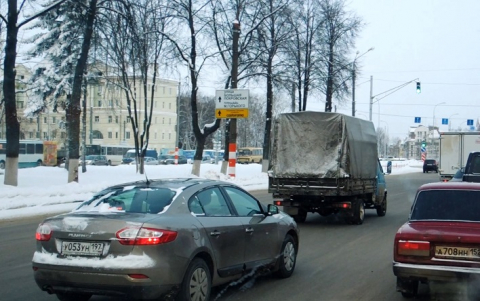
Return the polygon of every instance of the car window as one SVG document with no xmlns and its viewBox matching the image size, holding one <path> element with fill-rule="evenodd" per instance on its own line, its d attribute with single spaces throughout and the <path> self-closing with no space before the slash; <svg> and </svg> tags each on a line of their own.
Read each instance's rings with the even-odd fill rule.
<svg viewBox="0 0 480 301">
<path fill-rule="evenodd" d="M 232 187 L 224 187 L 233 204 L 239 216 L 251 216 L 254 214 L 258 214 L 263 212 L 257 200 L 252 197 L 246 193 L 236 188 Z"/>
<path fill-rule="evenodd" d="M 443 220 L 466 221 L 480 221 L 480 216 L 478 213 L 480 210 L 480 191 L 452 190 L 430 190 L 428 191 L 421 191 L 417 196 L 411 215 L 410 220 Z"/>
<path fill-rule="evenodd" d="M 217 188 L 212 188 L 201 191 L 189 200 L 189 207 L 191 212 L 198 215 L 213 216 L 231 216 L 232 214 L 228 205 L 220 190 Z"/>
</svg>

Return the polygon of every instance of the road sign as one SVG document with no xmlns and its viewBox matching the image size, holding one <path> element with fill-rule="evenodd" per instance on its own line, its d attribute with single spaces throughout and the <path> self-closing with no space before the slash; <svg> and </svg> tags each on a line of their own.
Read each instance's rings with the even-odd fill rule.
<svg viewBox="0 0 480 301">
<path fill-rule="evenodd" d="M 421 117 L 415 117 L 415 123 L 421 123 Z"/>
<path fill-rule="evenodd" d="M 444 125 L 448 125 L 448 118 L 442 118 L 442 124 Z"/>
<path fill-rule="evenodd" d="M 249 98 L 249 89 L 227 89 L 225 90 L 216 90 L 215 99 L 215 106 L 216 110 L 215 115 L 218 118 L 248 118 Z"/>
<path fill-rule="evenodd" d="M 472 126 L 474 121 L 473 119 L 468 119 L 467 121 L 467 125 Z"/>
<path fill-rule="evenodd" d="M 249 109 L 217 109 L 216 108 L 215 113 L 216 118 L 248 118 Z"/>
</svg>

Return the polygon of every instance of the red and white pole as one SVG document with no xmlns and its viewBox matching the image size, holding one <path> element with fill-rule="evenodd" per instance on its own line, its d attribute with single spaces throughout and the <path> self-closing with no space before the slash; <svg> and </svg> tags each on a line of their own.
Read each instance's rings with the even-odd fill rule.
<svg viewBox="0 0 480 301">
<path fill-rule="evenodd" d="M 175 165 L 178 165 L 178 147 L 176 147 L 175 150 L 174 161 Z"/>
<path fill-rule="evenodd" d="M 234 178 L 235 178 L 235 174 L 236 158 L 236 143 L 230 143 L 229 146 L 229 158 L 228 175 Z"/>
</svg>

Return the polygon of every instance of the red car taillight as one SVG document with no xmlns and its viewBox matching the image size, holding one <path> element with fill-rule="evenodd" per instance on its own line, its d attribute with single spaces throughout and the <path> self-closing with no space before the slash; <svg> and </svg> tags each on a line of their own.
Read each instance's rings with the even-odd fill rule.
<svg viewBox="0 0 480 301">
<path fill-rule="evenodd" d="M 397 251 L 399 255 L 418 256 L 429 256 L 430 254 L 430 242 L 420 241 L 409 241 L 399 240 L 397 244 Z"/>
<path fill-rule="evenodd" d="M 36 235 L 35 236 L 37 241 L 49 241 L 52 235 L 52 231 L 50 227 L 46 224 L 40 224 L 37 229 L 36 231 Z"/>
<path fill-rule="evenodd" d="M 116 237 L 118 238 L 120 243 L 124 245 L 154 245 L 166 243 L 170 242 L 175 240 L 177 236 L 177 232 L 168 230 L 157 229 L 151 228 L 125 228 L 120 230 L 116 233 Z"/>
</svg>

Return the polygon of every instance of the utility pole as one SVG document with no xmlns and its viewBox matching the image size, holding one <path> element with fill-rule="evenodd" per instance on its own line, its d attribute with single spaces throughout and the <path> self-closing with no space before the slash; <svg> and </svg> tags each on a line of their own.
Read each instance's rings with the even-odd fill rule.
<svg viewBox="0 0 480 301">
<path fill-rule="evenodd" d="M 352 115 L 354 118 L 355 114 L 355 80 L 356 72 L 355 68 L 356 68 L 355 60 L 354 60 L 352 68 Z"/>
</svg>

